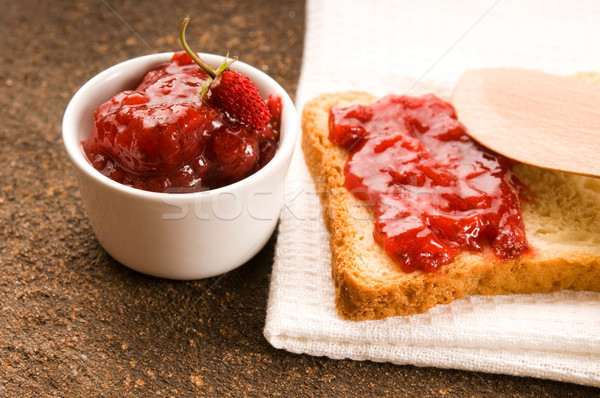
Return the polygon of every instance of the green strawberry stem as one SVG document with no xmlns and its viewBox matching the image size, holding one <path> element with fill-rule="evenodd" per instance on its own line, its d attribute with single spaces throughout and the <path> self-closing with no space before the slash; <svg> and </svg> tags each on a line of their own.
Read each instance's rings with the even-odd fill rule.
<svg viewBox="0 0 600 398">
<path fill-rule="evenodd" d="M 219 83 L 221 73 L 227 69 L 231 64 L 237 60 L 237 56 L 228 61 L 229 52 L 227 54 L 224 61 L 216 71 L 209 65 L 205 63 L 198 57 L 196 53 L 191 50 L 185 39 L 185 31 L 190 19 L 189 16 L 183 20 L 180 31 L 180 40 L 183 47 L 186 52 L 192 59 L 209 77 L 204 83 L 200 92 L 203 97 L 212 87 L 216 87 Z"/>
<path fill-rule="evenodd" d="M 180 40 L 183 47 L 186 52 L 192 59 L 204 72 L 208 74 L 211 79 L 214 79 L 217 75 L 216 71 L 210 66 L 203 62 L 190 48 L 187 43 L 185 39 L 185 31 L 190 19 L 189 16 L 183 20 L 180 31 Z"/>
</svg>

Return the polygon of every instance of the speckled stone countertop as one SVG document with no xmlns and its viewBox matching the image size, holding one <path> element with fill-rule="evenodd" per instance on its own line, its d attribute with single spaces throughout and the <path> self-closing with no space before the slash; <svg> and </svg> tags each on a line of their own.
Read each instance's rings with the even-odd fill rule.
<svg viewBox="0 0 600 398">
<path fill-rule="evenodd" d="M 177 34 L 182 17 L 190 13 L 195 22 L 188 28 L 187 36 L 191 46 L 199 51 L 221 53 L 227 50 L 270 74 L 293 95 L 298 79 L 302 54 L 304 23 L 304 2 L 291 0 L 142 2 L 134 1 L 0 1 L 0 397 L 69 396 L 368 396 L 597 397 L 597 389 L 551 381 L 430 368 L 338 360 L 289 353 L 272 348 L 262 335 L 275 238 L 251 261 L 221 278 L 184 282 L 161 280 L 131 271 L 110 258 L 95 239 L 82 206 L 75 179 L 61 142 L 61 119 L 69 99 L 85 81 L 108 66 L 139 55 L 179 49 Z"/>
</svg>

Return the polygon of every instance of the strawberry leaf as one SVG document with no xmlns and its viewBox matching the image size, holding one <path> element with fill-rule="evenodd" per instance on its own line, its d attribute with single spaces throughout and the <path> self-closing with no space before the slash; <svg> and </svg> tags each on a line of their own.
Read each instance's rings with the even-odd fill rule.
<svg viewBox="0 0 600 398">
<path fill-rule="evenodd" d="M 229 57 L 229 53 L 228 51 L 223 62 L 216 71 L 217 75 L 221 74 L 224 71 L 234 62 L 237 60 L 237 57 L 235 57 L 230 60 L 228 59 Z"/>
<path fill-rule="evenodd" d="M 205 100 L 204 99 L 208 92 L 211 87 L 211 86 L 214 81 L 213 79 L 209 77 L 202 83 L 201 90 L 196 94 L 201 96 L 201 100 Z"/>
</svg>

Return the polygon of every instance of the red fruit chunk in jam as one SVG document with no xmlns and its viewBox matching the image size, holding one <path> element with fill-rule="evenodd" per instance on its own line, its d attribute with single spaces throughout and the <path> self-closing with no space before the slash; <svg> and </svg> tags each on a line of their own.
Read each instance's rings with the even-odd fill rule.
<svg viewBox="0 0 600 398">
<path fill-rule="evenodd" d="M 330 113 L 330 141 L 349 150 L 350 156 L 345 166 L 345 187 L 358 198 L 368 202 L 374 213 L 374 238 L 405 272 L 421 271 L 432 272 L 453 260 L 462 250 L 481 251 L 488 244 L 498 258 L 507 259 L 519 256 L 529 250 L 520 209 L 519 192 L 531 193 L 510 171 L 511 164 L 508 160 L 481 147 L 469 138 L 463 125 L 458 121 L 452 105 L 430 94 L 422 97 L 388 96 L 371 105 L 357 105 L 346 108 L 331 108 Z"/>
<path fill-rule="evenodd" d="M 185 104 L 162 104 L 158 106 L 145 106 L 149 103 L 131 104 L 128 100 L 131 94 L 121 93 L 100 107 L 96 113 L 96 120 L 92 135 L 96 139 L 87 147 L 94 151 L 102 152 L 117 161 L 123 169 L 136 174 L 146 173 L 163 174 L 175 171 L 195 156 L 209 136 L 213 120 L 217 119 L 217 112 L 207 107 L 196 107 Z M 139 96 L 138 92 L 133 94 Z"/>
<path fill-rule="evenodd" d="M 274 111 L 268 124 L 259 130 L 228 116 L 227 112 L 208 101 L 204 101 L 197 95 L 208 76 L 191 59 L 185 52 L 178 52 L 172 57 L 171 62 L 154 68 L 147 73 L 136 89 L 122 92 L 100 106 L 95 113 L 95 121 L 91 137 L 82 144 L 89 160 L 96 169 L 115 181 L 141 189 L 159 192 L 193 192 L 220 187 L 240 180 L 257 171 L 272 159 L 278 145 L 281 111 L 281 100 L 277 97 L 269 98 L 264 106 Z"/>
<path fill-rule="evenodd" d="M 209 147 L 209 154 L 208 159 L 213 166 L 213 173 L 220 176 L 224 181 L 233 181 L 241 179 L 251 171 L 255 165 L 259 154 L 258 139 L 245 130 L 240 128 L 234 129 L 225 129 L 214 136 Z"/>
</svg>

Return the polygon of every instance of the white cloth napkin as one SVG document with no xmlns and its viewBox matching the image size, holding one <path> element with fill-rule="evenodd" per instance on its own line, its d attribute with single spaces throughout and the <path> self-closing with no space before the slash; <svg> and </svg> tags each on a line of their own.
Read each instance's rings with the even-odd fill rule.
<svg viewBox="0 0 600 398">
<path fill-rule="evenodd" d="M 330 267 L 329 237 L 321 217 L 321 207 L 299 149 L 287 180 L 285 205 L 281 217 L 264 333 L 272 346 L 290 351 L 340 359 L 345 358 L 538 377 L 600 387 L 600 293 L 566 291 L 550 294 L 497 296 L 493 297 L 471 296 L 448 305 L 437 306 L 425 314 L 374 321 L 356 322 L 344 320 L 337 315 L 334 305 L 334 291 Z M 365 90 L 377 95 L 391 93 L 417 95 L 429 92 L 448 97 L 453 84 L 464 70 L 471 67 L 500 66 L 535 68 L 558 74 L 571 74 L 579 71 L 600 70 L 600 2 L 594 0 L 571 2 L 556 0 L 523 1 L 513 0 L 412 1 L 308 0 L 305 45 L 301 77 L 297 95 L 297 106 L 300 113 L 305 102 L 319 93 L 352 90 Z"/>
</svg>

